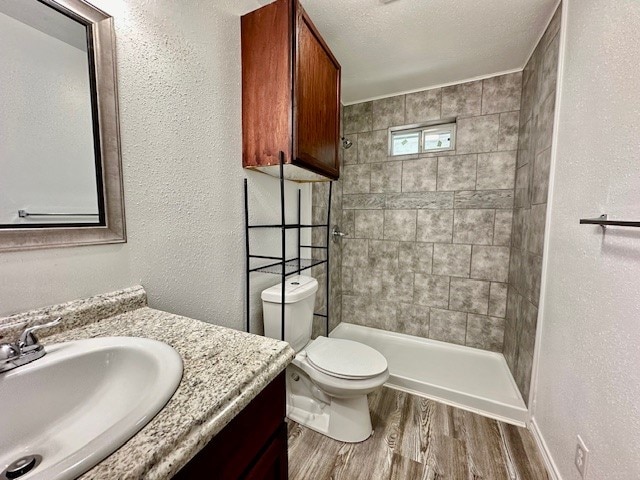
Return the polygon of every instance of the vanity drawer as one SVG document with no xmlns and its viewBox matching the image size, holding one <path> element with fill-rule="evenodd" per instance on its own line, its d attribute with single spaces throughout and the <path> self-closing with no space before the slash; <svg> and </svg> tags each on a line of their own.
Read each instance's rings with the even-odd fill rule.
<svg viewBox="0 0 640 480">
<path fill-rule="evenodd" d="M 190 461 L 173 478 L 178 480 L 195 479 L 220 479 L 228 480 L 244 478 L 253 480 L 274 479 L 286 479 L 288 466 L 287 457 L 287 431 L 284 419 L 286 414 L 285 391 L 285 377 L 283 372 L 277 377 Z"/>
</svg>

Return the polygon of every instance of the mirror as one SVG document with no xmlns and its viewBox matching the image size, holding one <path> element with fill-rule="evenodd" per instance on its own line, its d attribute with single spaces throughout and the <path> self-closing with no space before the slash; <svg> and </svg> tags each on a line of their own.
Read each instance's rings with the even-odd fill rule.
<svg viewBox="0 0 640 480">
<path fill-rule="evenodd" d="M 112 19 L 103 12 L 79 0 L 0 0 L 0 152 L 0 250 L 126 242 L 124 221 Z"/>
</svg>

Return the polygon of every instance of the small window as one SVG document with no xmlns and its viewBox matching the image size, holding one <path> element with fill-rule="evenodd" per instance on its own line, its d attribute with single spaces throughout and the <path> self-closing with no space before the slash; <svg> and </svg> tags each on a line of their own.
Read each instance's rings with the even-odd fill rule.
<svg viewBox="0 0 640 480">
<path fill-rule="evenodd" d="M 430 125 L 416 125 L 391 128 L 389 132 L 390 155 L 394 156 L 434 152 L 453 150 L 455 149 L 455 143 L 456 123 L 446 123 L 448 124 Z"/>
</svg>

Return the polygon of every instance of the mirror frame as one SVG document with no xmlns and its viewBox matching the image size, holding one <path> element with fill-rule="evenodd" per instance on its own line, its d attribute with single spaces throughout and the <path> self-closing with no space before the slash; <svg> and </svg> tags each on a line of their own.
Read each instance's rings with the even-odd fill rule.
<svg viewBox="0 0 640 480">
<path fill-rule="evenodd" d="M 99 140 L 102 176 L 102 193 L 104 201 L 105 226 L 57 226 L 38 228 L 14 228 L 0 229 L 0 251 L 8 251 L 118 243 L 126 243 L 126 235 L 119 122 L 115 49 L 115 37 L 112 17 L 82 0 L 37 0 L 48 6 L 62 12 L 86 25 L 91 39 L 89 51 L 93 53 L 93 65 L 94 71 L 97 113 L 97 130 L 93 136 Z"/>
</svg>

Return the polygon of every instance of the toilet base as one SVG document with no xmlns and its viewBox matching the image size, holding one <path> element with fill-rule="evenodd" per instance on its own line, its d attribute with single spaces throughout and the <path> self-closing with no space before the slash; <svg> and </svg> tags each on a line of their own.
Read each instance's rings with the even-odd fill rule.
<svg viewBox="0 0 640 480">
<path fill-rule="evenodd" d="M 362 442 L 372 435 L 372 427 L 368 403 L 366 394 L 350 398 L 340 398 L 330 397 L 318 390 L 307 377 L 288 366 L 287 377 L 287 417 L 300 424 L 317 432 L 339 441 L 350 443 Z"/>
</svg>

